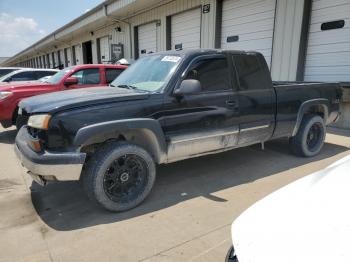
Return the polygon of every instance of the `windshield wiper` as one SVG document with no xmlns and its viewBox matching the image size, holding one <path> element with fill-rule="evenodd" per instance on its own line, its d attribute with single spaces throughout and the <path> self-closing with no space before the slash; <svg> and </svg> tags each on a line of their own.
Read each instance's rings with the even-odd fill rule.
<svg viewBox="0 0 350 262">
<path fill-rule="evenodd" d="M 137 87 L 130 85 L 122 84 L 124 85 L 119 85 L 115 87 L 130 89 L 134 90 L 138 88 Z"/>
</svg>

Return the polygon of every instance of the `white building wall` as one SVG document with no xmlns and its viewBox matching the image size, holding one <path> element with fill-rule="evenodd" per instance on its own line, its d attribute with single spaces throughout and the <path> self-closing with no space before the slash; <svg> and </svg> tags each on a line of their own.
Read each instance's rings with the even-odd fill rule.
<svg viewBox="0 0 350 262">
<path fill-rule="evenodd" d="M 128 25 L 124 23 L 117 23 L 119 24 L 115 24 L 112 30 L 110 31 L 112 35 L 112 39 L 111 43 L 116 44 L 123 44 L 124 46 L 124 57 L 127 58 L 131 58 L 132 56 L 132 46 L 130 40 L 130 30 Z M 120 32 L 116 30 L 119 26 L 121 30 Z"/>
<path fill-rule="evenodd" d="M 186 10 L 192 9 L 196 7 L 201 7 L 206 4 L 210 4 L 210 12 L 208 13 L 202 14 L 201 25 L 201 48 L 214 48 L 215 44 L 215 26 L 216 0 L 177 0 L 164 4 L 153 9 L 139 14 L 128 19 L 128 20 L 132 25 L 132 41 L 134 44 L 134 27 L 154 21 L 160 21 L 159 39 L 156 40 L 159 41 L 159 50 L 166 50 L 166 38 L 167 34 L 166 29 L 166 17 L 169 16 L 180 13 Z M 132 46 L 132 54 L 134 58 L 135 56 L 134 51 Z"/>
<path fill-rule="evenodd" d="M 108 18 L 107 22 L 103 25 L 95 25 L 94 29 L 86 28 L 82 33 L 74 34 L 74 29 L 82 31 L 82 27 L 90 23 L 93 27 L 92 21 L 98 17 L 102 19 L 107 19 L 100 10 L 93 14 L 89 15 L 84 22 L 80 22 L 64 29 L 61 33 L 57 34 L 55 39 L 48 38 L 30 53 L 25 53 L 26 59 L 19 57 L 13 63 L 18 63 L 24 61 L 28 61 L 36 56 L 37 52 L 46 53 L 50 53 L 50 60 L 52 52 L 57 52 L 57 50 L 79 45 L 76 56 L 79 60 L 79 63 L 83 63 L 81 43 L 91 40 L 92 44 L 93 62 L 98 63 L 97 52 L 97 38 L 105 36 L 109 36 L 112 43 L 122 43 L 124 46 L 124 55 L 126 58 L 135 57 L 134 50 L 134 27 L 151 22 L 157 21 L 159 25 L 159 31 L 157 34 L 157 48 L 159 51 L 166 50 L 166 17 L 188 10 L 208 4 L 210 5 L 210 12 L 201 14 L 200 40 L 202 48 L 215 48 L 215 42 L 216 16 L 217 0 L 175 0 L 173 1 L 164 1 L 157 6 L 146 11 L 139 11 L 131 17 L 126 13 L 124 18 L 120 16 L 121 21 L 113 21 L 113 17 Z M 273 38 L 273 47 L 271 72 L 273 80 L 286 80 L 291 81 L 296 80 L 300 42 L 300 38 L 304 6 L 304 0 L 276 0 L 277 4 L 275 19 L 275 28 Z M 135 0 L 123 0 L 112 3 L 108 8 L 112 10 L 126 5 L 135 2 Z M 63 35 L 73 32 L 71 38 Z M 116 30 L 120 26 L 120 31 Z M 58 59 L 55 60 L 57 65 Z M 93 34 L 89 33 L 93 30 Z M 50 65 L 52 68 L 52 60 Z"/>
</svg>

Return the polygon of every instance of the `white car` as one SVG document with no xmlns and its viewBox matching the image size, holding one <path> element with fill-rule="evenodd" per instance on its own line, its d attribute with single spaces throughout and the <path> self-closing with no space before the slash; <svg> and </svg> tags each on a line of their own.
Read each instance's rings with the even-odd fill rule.
<svg viewBox="0 0 350 262">
<path fill-rule="evenodd" d="M 248 209 L 233 222 L 231 229 L 234 249 L 230 249 L 226 261 L 236 262 L 350 262 L 350 155 L 333 164 L 325 169 L 296 181 L 282 188 L 261 200 Z"/>
<path fill-rule="evenodd" d="M 46 76 L 51 76 L 57 73 L 60 70 L 52 69 L 37 69 L 25 68 L 27 69 L 22 69 L 16 70 L 0 77 L 0 83 L 3 82 L 26 81 L 34 81 Z"/>
<path fill-rule="evenodd" d="M 47 76 L 45 76 L 37 80 L 38 81 L 42 82 L 46 82 L 48 80 L 53 76 L 51 75 Z"/>
</svg>

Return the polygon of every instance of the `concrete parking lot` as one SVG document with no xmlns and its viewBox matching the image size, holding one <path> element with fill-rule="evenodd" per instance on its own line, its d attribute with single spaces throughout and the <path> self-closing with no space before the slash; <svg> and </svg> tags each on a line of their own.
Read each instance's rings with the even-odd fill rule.
<svg viewBox="0 0 350 262">
<path fill-rule="evenodd" d="M 321 154 L 313 158 L 298 158 L 289 153 L 286 139 L 267 143 L 264 152 L 257 146 L 243 148 L 220 154 L 188 160 L 158 168 L 158 176 L 154 190 L 148 199 L 140 206 L 130 211 L 122 213 L 111 213 L 94 206 L 87 200 L 78 183 L 70 182 L 49 185 L 43 188 L 33 183 L 18 163 L 13 150 L 15 131 L 0 129 L 0 261 L 223 261 L 230 244 L 230 225 L 239 214 L 252 204 L 273 191 L 299 178 L 321 169 L 350 153 L 350 132 L 333 130 L 327 136 L 327 142 Z"/>
</svg>

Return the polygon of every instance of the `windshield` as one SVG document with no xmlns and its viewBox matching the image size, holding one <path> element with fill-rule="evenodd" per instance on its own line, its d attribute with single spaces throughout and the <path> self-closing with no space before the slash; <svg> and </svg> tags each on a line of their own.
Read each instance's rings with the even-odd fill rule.
<svg viewBox="0 0 350 262">
<path fill-rule="evenodd" d="M 129 88 L 146 91 L 153 92 L 159 91 L 161 89 L 166 85 L 180 62 L 181 58 L 180 56 L 168 55 L 151 55 L 139 59 L 131 66 L 127 69 L 118 77 L 111 83 L 111 86 L 116 87 Z"/>
<path fill-rule="evenodd" d="M 72 70 L 72 67 L 67 67 L 69 68 L 66 68 L 58 72 L 45 81 L 47 83 L 53 84 L 57 84 L 62 80 L 64 76 Z"/>
</svg>

